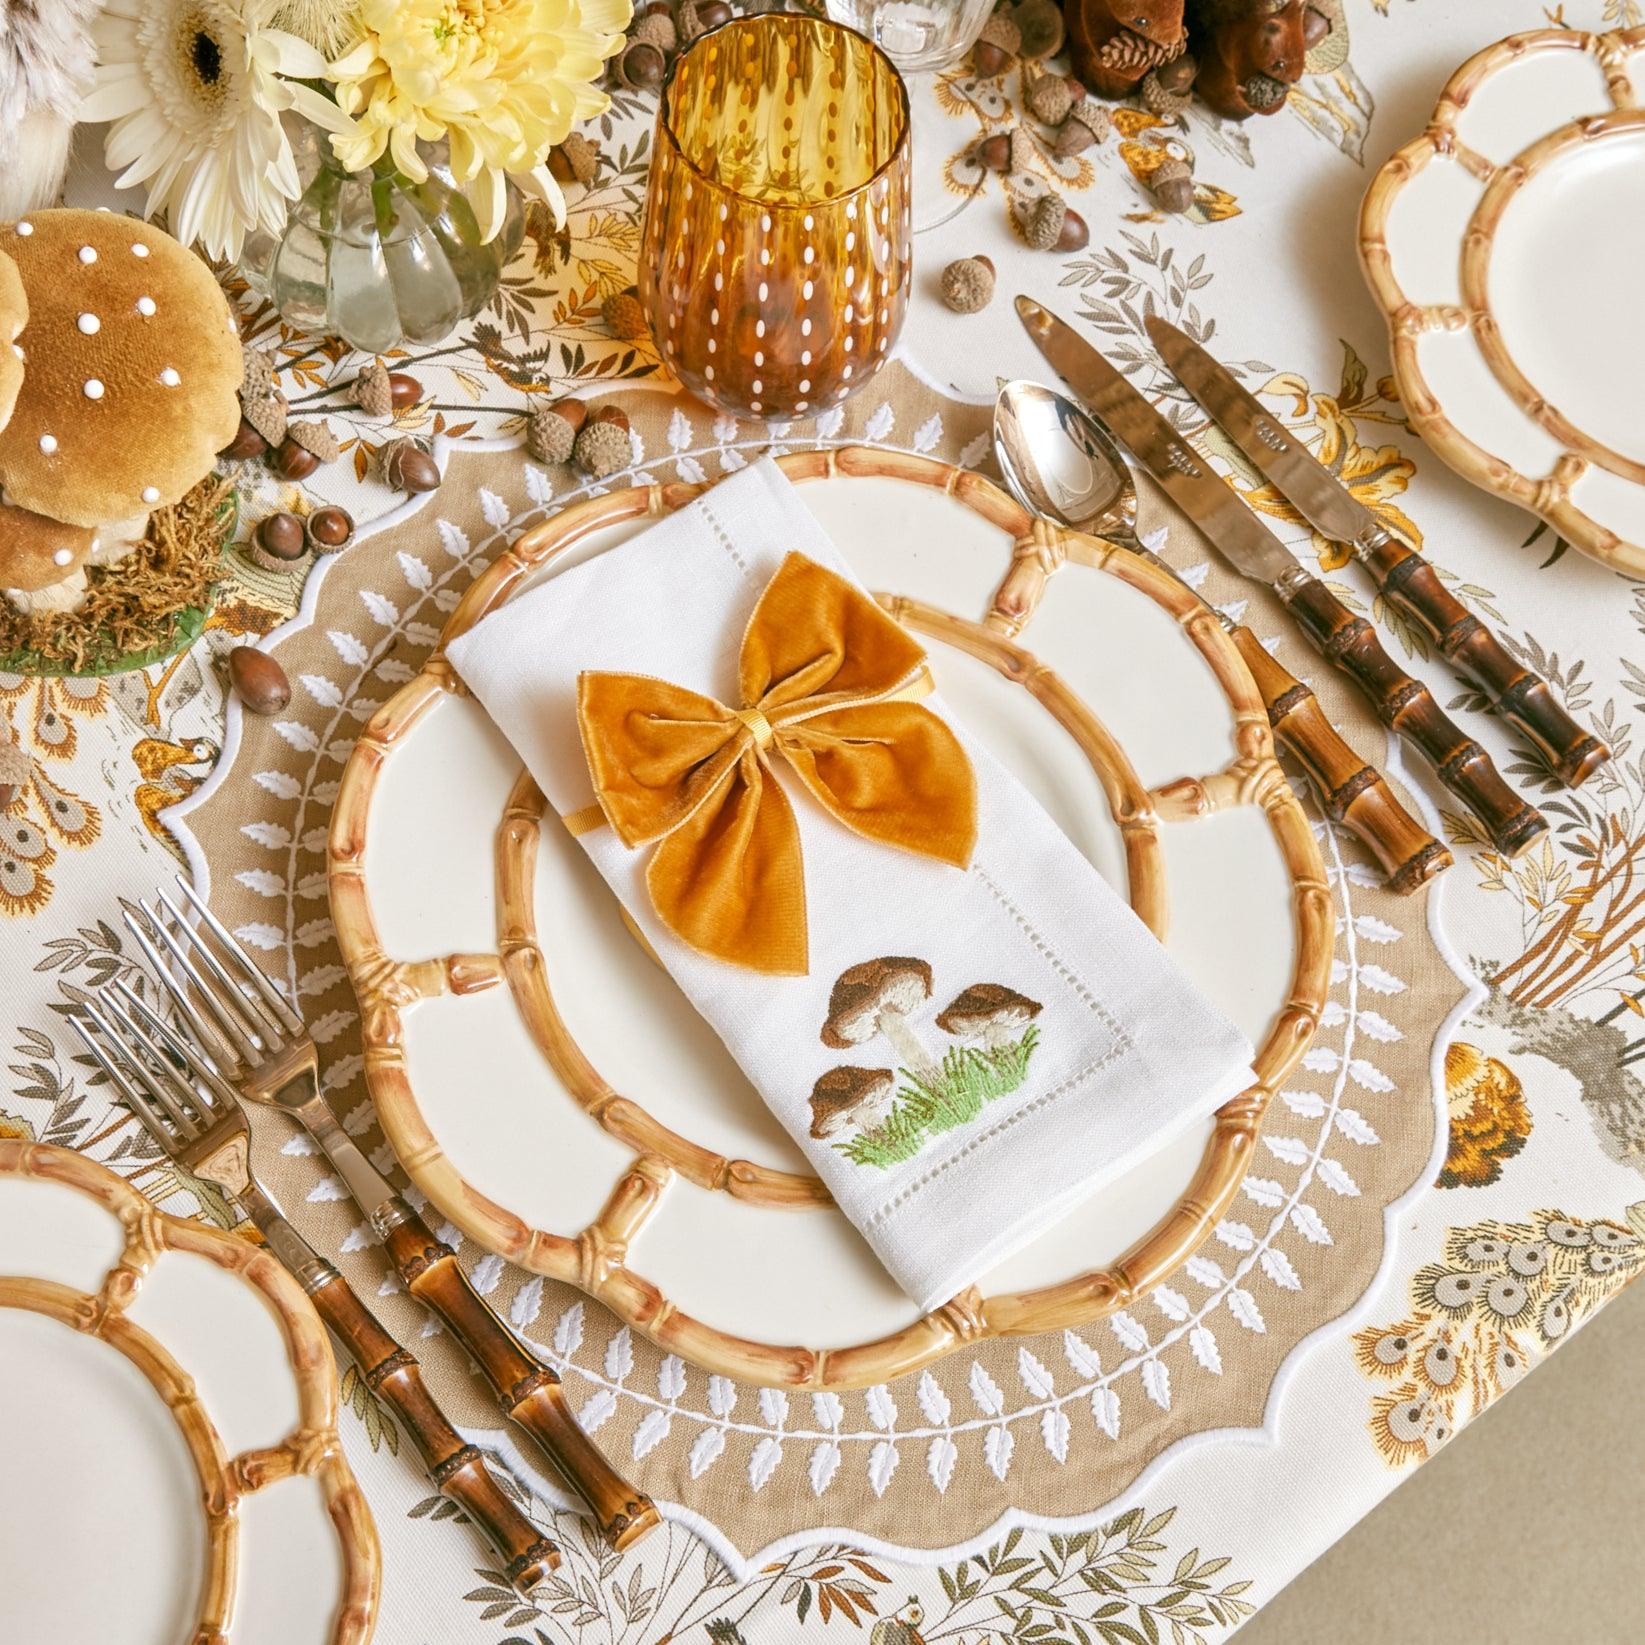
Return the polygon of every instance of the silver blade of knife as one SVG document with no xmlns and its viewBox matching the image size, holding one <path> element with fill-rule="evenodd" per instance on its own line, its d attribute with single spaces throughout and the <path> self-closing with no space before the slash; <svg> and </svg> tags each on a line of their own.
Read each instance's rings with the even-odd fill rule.
<svg viewBox="0 0 1645 1645">
<path fill-rule="evenodd" d="M 1385 528 L 1285 427 L 1267 414 L 1259 402 L 1220 363 L 1178 329 L 1157 316 L 1149 316 L 1144 323 L 1161 356 L 1199 404 L 1209 411 L 1237 446 L 1318 531 L 1335 540 L 1350 544 L 1380 536 Z"/>
<path fill-rule="evenodd" d="M 1227 483 L 1217 476 L 1160 413 L 1078 332 L 1030 298 L 1018 296 L 1016 310 L 1035 345 L 1089 409 L 1132 451 L 1142 465 L 1225 558 L 1245 575 L 1271 585 L 1289 584 L 1306 574 L 1283 544 L 1264 526 Z"/>
</svg>

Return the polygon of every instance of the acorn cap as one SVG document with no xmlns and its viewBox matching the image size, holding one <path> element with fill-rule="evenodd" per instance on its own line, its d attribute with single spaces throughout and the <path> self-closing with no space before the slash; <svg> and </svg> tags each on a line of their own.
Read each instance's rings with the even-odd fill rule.
<svg viewBox="0 0 1645 1645">
<path fill-rule="evenodd" d="M 990 302 L 995 288 L 995 271 L 986 256 L 961 258 L 948 264 L 941 273 L 940 282 L 943 301 L 954 313 L 977 313 Z"/>
<path fill-rule="evenodd" d="M 627 429 L 616 421 L 593 415 L 576 436 L 573 447 L 573 458 L 577 465 L 594 478 L 603 478 L 625 467 L 632 460 L 632 445 Z"/>
<path fill-rule="evenodd" d="M 574 180 L 584 185 L 592 181 L 597 171 L 598 155 L 594 147 L 581 133 L 574 131 L 568 134 L 559 146 L 571 170 Z"/>
<path fill-rule="evenodd" d="M 1093 143 L 1103 141 L 1111 134 L 1112 122 L 1109 113 L 1096 99 L 1086 96 L 1073 105 L 1058 132 L 1055 147 L 1059 155 L 1079 152 Z"/>
<path fill-rule="evenodd" d="M 1060 125 L 1078 99 L 1077 83 L 1071 85 L 1068 78 L 1057 74 L 1045 74 L 1036 80 L 1027 98 L 1029 108 L 1036 118 L 1048 125 Z"/>
<path fill-rule="evenodd" d="M 1016 22 L 1002 12 L 995 12 L 985 22 L 977 37 L 978 41 L 992 45 L 1013 56 L 1019 53 L 1022 47 L 1022 34 Z"/>
<path fill-rule="evenodd" d="M 285 438 L 288 427 L 288 404 L 283 394 L 276 388 L 270 388 L 253 399 L 242 391 L 241 403 L 243 419 L 272 447 L 279 445 Z"/>
<path fill-rule="evenodd" d="M 678 47 L 678 34 L 673 17 L 658 11 L 639 18 L 632 31 L 632 39 L 654 46 L 666 55 L 671 53 Z"/>
<path fill-rule="evenodd" d="M 602 317 L 613 335 L 620 339 L 633 340 L 649 337 L 649 326 L 635 287 L 609 294 L 602 303 Z"/>
<path fill-rule="evenodd" d="M 277 389 L 277 368 L 272 352 L 259 349 L 244 349 L 240 392 L 243 398 L 253 398 Z"/>
<path fill-rule="evenodd" d="M 528 418 L 526 426 L 526 445 L 531 456 L 543 463 L 563 463 L 570 459 L 582 416 L 568 415 L 557 404 L 539 408 Z M 571 402 L 580 408 L 581 402 Z"/>
<path fill-rule="evenodd" d="M 385 417 L 391 415 L 393 408 L 392 385 L 387 367 L 379 360 L 373 359 L 356 377 L 354 385 L 355 403 L 370 416 Z"/>
<path fill-rule="evenodd" d="M 91 528 L 68 525 L 9 503 L 0 503 L 0 586 L 31 593 L 50 586 L 71 575 L 85 561 L 96 538 Z"/>
<path fill-rule="evenodd" d="M 339 443 L 327 424 L 323 420 L 310 419 L 291 422 L 288 427 L 286 437 L 323 463 L 335 462 L 339 454 Z"/>
<path fill-rule="evenodd" d="M 207 265 L 153 225 L 110 212 L 50 208 L 0 229 L 0 249 L 14 261 L 29 301 L 29 325 L 22 347 L 33 356 L 0 441 L 0 481 L 9 502 L 75 525 L 92 526 L 179 501 L 213 467 L 216 455 L 239 431 L 243 352 L 232 313 Z"/>
<path fill-rule="evenodd" d="M 1016 173 L 1031 169 L 1037 150 L 1034 140 L 1024 126 L 1018 125 L 1011 129 L 1009 143 L 1009 172 Z"/>
<path fill-rule="evenodd" d="M 1163 210 L 1176 213 L 1185 211 L 1193 204 L 1193 188 L 1191 167 L 1181 158 L 1173 154 L 1165 157 L 1149 176 L 1148 183 L 1157 203 Z"/>
<path fill-rule="evenodd" d="M 1166 83 L 1159 68 L 1155 68 L 1146 75 L 1141 83 L 1140 92 L 1142 102 L 1149 111 L 1162 117 L 1173 118 L 1185 111 L 1192 101 L 1190 92 L 1176 90 Z"/>
<path fill-rule="evenodd" d="M 16 264 L 0 252 L 0 429 L 4 428 L 10 417 L 24 378 L 26 352 L 16 340 L 25 327 L 28 315 L 28 302 Z"/>
<path fill-rule="evenodd" d="M 1020 221 L 1024 236 L 1033 248 L 1039 250 L 1050 250 L 1056 247 L 1067 213 L 1066 202 L 1056 193 L 1046 193 L 1034 201 Z"/>
</svg>

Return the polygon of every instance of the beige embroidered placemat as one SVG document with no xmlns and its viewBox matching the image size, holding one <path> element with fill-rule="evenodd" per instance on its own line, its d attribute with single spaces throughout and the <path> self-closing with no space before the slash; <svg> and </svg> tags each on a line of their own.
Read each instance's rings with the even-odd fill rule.
<svg viewBox="0 0 1645 1645">
<path fill-rule="evenodd" d="M 562 1374 L 585 1422 L 655 1498 L 699 1514 L 746 1554 L 791 1531 L 834 1526 L 908 1546 L 950 1546 L 993 1525 L 1008 1508 L 1056 1519 L 1112 1498 L 1176 1441 L 1218 1429 L 1260 1427 L 1280 1364 L 1300 1340 L 1353 1305 L 1380 1265 L 1386 1209 L 1420 1178 L 1434 1148 L 1435 1101 L 1429 1072 L 1433 1034 L 1465 990 L 1431 943 L 1422 905 L 1383 894 L 1352 841 L 1326 831 L 1321 840 L 1340 923 L 1330 999 L 1320 1035 L 1273 1108 L 1242 1196 L 1186 1270 L 1129 1311 L 1085 1330 L 979 1345 L 891 1385 L 843 1394 L 792 1394 L 731 1383 L 670 1358 L 572 1289 L 525 1275 L 468 1243 L 461 1253 L 479 1285 Z M 209 867 L 212 904 L 276 972 L 291 975 L 324 1046 L 330 1098 L 346 1125 L 387 1165 L 361 1074 L 355 1006 L 325 912 L 324 841 L 335 786 L 356 730 L 425 656 L 462 588 L 513 536 L 589 488 L 544 475 L 516 451 L 454 451 L 443 488 L 407 519 L 362 542 L 328 568 L 311 612 L 272 646 L 295 686 L 291 707 L 274 721 L 245 716 L 224 778 L 175 824 Z M 987 410 L 946 400 L 895 366 L 841 417 L 785 430 L 776 448 L 879 440 L 978 464 Z M 713 478 L 772 445 L 768 433 L 741 445 L 692 401 L 630 391 L 638 461 L 617 483 Z M 271 1186 L 369 1297 L 387 1270 L 318 1160 L 273 1124 L 259 1127 L 258 1158 Z M 427 1317 L 403 1297 L 384 1297 L 384 1319 L 417 1345 L 433 1387 L 461 1426 L 494 1431 L 495 1413 L 446 1339 L 417 1340 Z M 1313 679 L 1328 710 L 1362 749 L 1381 749 L 1380 728 L 1321 671 Z M 1199 563 L 1191 534 L 1175 532 L 1170 551 L 1213 601 L 1244 598 L 1250 591 Z M 1245 615 L 1261 634 L 1283 633 L 1283 619 L 1258 596 Z"/>
</svg>

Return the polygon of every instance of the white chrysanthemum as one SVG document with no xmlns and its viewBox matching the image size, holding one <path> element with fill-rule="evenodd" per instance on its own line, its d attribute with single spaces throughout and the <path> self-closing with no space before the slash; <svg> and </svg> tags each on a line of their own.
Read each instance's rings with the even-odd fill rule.
<svg viewBox="0 0 1645 1645">
<path fill-rule="evenodd" d="M 274 0 L 110 0 L 94 31 L 100 62 L 81 120 L 110 122 L 104 155 L 120 186 L 144 185 L 149 216 L 166 210 L 171 232 L 185 244 L 197 242 L 210 256 L 236 258 L 247 232 L 257 226 L 278 235 L 289 204 L 300 192 L 298 172 L 279 115 L 290 107 L 331 131 L 347 131 L 349 122 L 330 99 L 298 79 L 323 80 L 327 68 L 318 50 L 295 36 L 266 26 Z"/>
</svg>

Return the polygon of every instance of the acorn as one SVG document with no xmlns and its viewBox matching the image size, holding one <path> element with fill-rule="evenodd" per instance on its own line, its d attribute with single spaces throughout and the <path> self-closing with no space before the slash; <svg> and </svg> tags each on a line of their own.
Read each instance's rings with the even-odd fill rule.
<svg viewBox="0 0 1645 1645">
<path fill-rule="evenodd" d="M 1156 204 L 1167 213 L 1181 213 L 1187 211 L 1193 202 L 1193 186 L 1191 169 L 1183 159 L 1173 154 L 1166 157 L 1147 179 Z"/>
<path fill-rule="evenodd" d="M 632 89 L 653 89 L 660 85 L 666 71 L 666 61 L 662 52 L 655 46 L 645 41 L 636 39 L 626 46 L 616 61 L 616 74 L 620 83 Z"/>
<path fill-rule="evenodd" d="M 1025 237 L 1031 247 L 1038 250 L 1074 251 L 1082 248 L 1089 243 L 1089 230 L 1084 220 L 1056 193 L 1047 193 L 1035 199 L 1019 222 Z"/>
<path fill-rule="evenodd" d="M 975 74 L 982 79 L 996 78 L 1005 72 L 1021 49 L 1022 37 L 1017 24 L 1003 13 L 993 13 L 985 23 L 972 50 L 972 64 Z"/>
<path fill-rule="evenodd" d="M 1083 85 L 1071 76 L 1045 74 L 1035 81 L 1027 96 L 1029 111 L 1045 125 L 1059 126 L 1074 106 L 1085 94 Z"/>
<path fill-rule="evenodd" d="M 253 532 L 248 549 L 248 556 L 254 563 L 272 572 L 290 571 L 307 554 L 304 521 L 291 512 L 281 511 L 266 517 Z"/>
<path fill-rule="evenodd" d="M 602 315 L 607 326 L 615 337 L 625 340 L 635 340 L 649 337 L 649 327 L 635 287 L 630 287 L 625 290 L 607 295 L 602 305 Z"/>
<path fill-rule="evenodd" d="M 350 513 L 339 506 L 329 505 L 311 512 L 306 521 L 307 545 L 317 554 L 336 553 L 346 548 L 354 541 L 355 525 Z"/>
<path fill-rule="evenodd" d="M 954 312 L 964 314 L 979 312 L 991 301 L 995 285 L 995 269 L 990 259 L 983 254 L 951 261 L 943 270 L 940 277 L 941 294 L 945 305 Z"/>
<path fill-rule="evenodd" d="M 239 392 L 243 398 L 256 398 L 276 390 L 276 366 L 272 354 L 265 350 L 245 349 L 242 358 L 242 382 Z"/>
<path fill-rule="evenodd" d="M 421 400 L 423 391 L 419 380 L 409 374 L 400 372 L 390 372 L 388 376 L 392 408 L 397 411 L 413 407 Z"/>
<path fill-rule="evenodd" d="M 1107 111 L 1094 99 L 1087 96 L 1074 105 L 1058 129 L 1054 143 L 1054 152 L 1061 157 L 1071 156 L 1107 138 L 1112 131 L 1112 121 Z"/>
<path fill-rule="evenodd" d="M 574 181 L 586 186 L 594 179 L 598 164 L 597 149 L 583 136 L 574 130 L 550 152 L 548 163 L 551 174 L 562 183 Z"/>
<path fill-rule="evenodd" d="M 659 9 L 649 8 L 639 19 L 632 31 L 632 40 L 655 46 L 666 58 L 678 48 L 679 40 L 674 18 L 667 8 Z"/>
<path fill-rule="evenodd" d="M 1008 133 L 1000 132 L 981 139 L 972 147 L 971 156 L 976 163 L 985 170 L 1002 173 L 1007 171 L 1011 164 L 1011 139 Z"/>
<path fill-rule="evenodd" d="M 313 419 L 295 421 L 288 426 L 287 440 L 305 450 L 315 457 L 319 463 L 330 463 L 335 461 L 339 454 L 339 445 L 335 436 L 324 421 Z"/>
<path fill-rule="evenodd" d="M 626 414 L 617 406 L 604 406 L 590 413 L 586 423 L 576 436 L 573 447 L 573 461 L 594 479 L 604 478 L 624 467 L 632 460 L 632 446 L 629 436 L 630 425 Z"/>
<path fill-rule="evenodd" d="M 285 479 L 299 481 L 313 474 L 320 466 L 319 458 L 288 435 L 273 453 L 273 465 Z"/>
<path fill-rule="evenodd" d="M 268 448 L 268 443 L 258 431 L 242 416 L 239 428 L 233 440 L 218 455 L 224 459 L 233 461 L 253 459 L 264 454 Z"/>
<path fill-rule="evenodd" d="M 290 703 L 291 689 L 289 679 L 281 665 L 270 655 L 254 646 L 238 645 L 227 653 L 227 669 L 230 685 L 248 711 L 261 715 L 270 715 L 282 711 Z"/>
<path fill-rule="evenodd" d="M 526 426 L 526 441 L 528 452 L 541 463 L 563 463 L 571 458 L 575 439 L 587 417 L 587 407 L 581 399 L 567 398 L 536 410 L 528 419 Z"/>
<path fill-rule="evenodd" d="M 1065 43 L 1066 31 L 1062 8 L 1053 0 L 1022 0 L 1010 14 L 1019 31 L 1021 56 L 1028 59 L 1042 60 L 1056 54 Z"/>
<path fill-rule="evenodd" d="M 709 0 L 709 3 L 696 5 L 697 16 L 705 32 L 722 26 L 732 19 L 733 13 L 727 0 Z"/>
<path fill-rule="evenodd" d="M 1139 89 L 1142 102 L 1149 111 L 1162 118 L 1173 120 L 1187 109 L 1192 101 L 1191 90 L 1194 68 L 1192 59 L 1180 58 L 1171 63 L 1154 68 L 1144 77 Z M 1185 60 L 1190 66 L 1189 74 L 1180 89 L 1174 89 L 1175 77 L 1168 78 L 1168 71 L 1177 71 Z"/>
<path fill-rule="evenodd" d="M 441 482 L 440 470 L 430 454 L 418 441 L 408 437 L 400 437 L 384 444 L 376 453 L 378 471 L 383 482 L 392 488 L 409 493 L 425 493 L 437 489 Z"/>
<path fill-rule="evenodd" d="M 1305 48 L 1310 50 L 1316 46 L 1332 32 L 1332 20 L 1324 11 L 1316 7 L 1310 6 L 1305 8 L 1302 21 L 1302 35 Z"/>
</svg>

